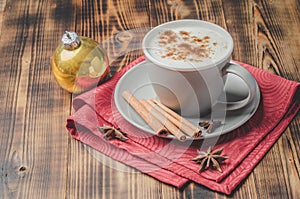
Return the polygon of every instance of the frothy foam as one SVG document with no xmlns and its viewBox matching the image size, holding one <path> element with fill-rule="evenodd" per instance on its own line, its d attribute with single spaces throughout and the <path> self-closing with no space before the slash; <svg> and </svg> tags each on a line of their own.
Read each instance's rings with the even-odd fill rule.
<svg viewBox="0 0 300 199">
<path fill-rule="evenodd" d="M 171 66 L 174 68 L 188 69 L 193 68 L 203 67 L 208 65 L 219 61 L 229 54 L 231 53 L 229 48 L 230 41 L 228 41 L 228 34 L 224 35 L 214 30 L 208 28 L 202 27 L 189 27 L 185 28 L 179 27 L 173 27 L 169 29 L 159 29 L 156 33 L 150 40 L 150 37 L 146 47 L 150 55 L 155 59 L 161 63 Z"/>
</svg>

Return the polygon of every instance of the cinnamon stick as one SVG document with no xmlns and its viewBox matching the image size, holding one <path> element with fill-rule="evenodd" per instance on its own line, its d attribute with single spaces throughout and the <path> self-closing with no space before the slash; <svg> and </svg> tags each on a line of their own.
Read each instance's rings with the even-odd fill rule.
<svg viewBox="0 0 300 199">
<path fill-rule="evenodd" d="M 153 106 L 147 101 L 143 99 L 139 101 L 146 109 L 149 113 L 151 115 L 159 120 L 167 129 L 167 130 L 179 140 L 181 141 L 185 141 L 186 139 L 186 135 L 182 132 L 180 128 L 179 128 L 170 121 L 164 114 L 153 108 Z"/>
<path fill-rule="evenodd" d="M 165 115 L 165 117 L 169 120 L 176 126 L 182 130 L 182 132 L 189 136 L 193 138 L 197 138 L 200 137 L 201 133 L 201 130 L 197 128 L 193 125 L 191 123 L 188 125 L 186 124 L 189 123 L 187 120 L 184 122 L 185 119 L 174 112 L 168 108 L 166 106 L 165 111 L 163 108 L 157 104 L 152 100 L 149 100 L 149 102 L 153 108 L 160 112 L 160 113 Z M 176 114 L 176 117 L 172 116 L 175 114 Z M 172 114 L 169 113 L 172 111 Z M 166 111 L 167 109 L 169 110 L 167 111 Z"/>
<path fill-rule="evenodd" d="M 124 91 L 122 94 L 123 97 L 129 104 L 142 118 L 156 133 L 159 136 L 166 137 L 168 134 L 169 133 L 165 126 L 158 121 L 157 118 L 151 116 L 145 108 L 136 97 L 129 92 L 128 91 Z"/>
<path fill-rule="evenodd" d="M 202 133 L 200 129 L 196 127 L 191 123 L 187 120 L 175 112 L 158 101 L 154 99 L 153 99 L 148 100 L 152 103 L 157 105 L 160 109 L 161 110 L 167 113 L 168 117 L 174 124 L 182 129 L 184 133 L 185 133 L 191 137 L 194 138 L 198 138 L 200 137 Z M 173 118 L 175 119 L 172 119 Z"/>
</svg>

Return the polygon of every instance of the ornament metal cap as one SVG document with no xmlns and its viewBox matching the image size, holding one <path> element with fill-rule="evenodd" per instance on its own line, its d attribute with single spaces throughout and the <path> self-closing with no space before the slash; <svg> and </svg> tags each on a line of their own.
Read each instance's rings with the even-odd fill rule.
<svg viewBox="0 0 300 199">
<path fill-rule="evenodd" d="M 62 42 L 64 46 L 65 49 L 70 50 L 76 49 L 80 44 L 80 39 L 78 35 L 74 32 L 65 31 L 65 33 L 62 37 Z"/>
</svg>

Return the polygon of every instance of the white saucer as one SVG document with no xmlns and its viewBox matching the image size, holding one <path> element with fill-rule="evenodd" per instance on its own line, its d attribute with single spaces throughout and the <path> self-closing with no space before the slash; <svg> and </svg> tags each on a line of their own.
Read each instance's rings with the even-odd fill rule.
<svg viewBox="0 0 300 199">
<path fill-rule="evenodd" d="M 155 133 L 143 120 L 127 102 L 123 99 L 122 94 L 123 91 L 128 91 L 132 93 L 136 98 L 141 99 L 150 99 L 152 98 L 157 99 L 156 93 L 153 89 L 150 81 L 147 74 L 151 72 L 151 64 L 144 61 L 138 64 L 125 73 L 123 77 L 119 80 L 116 86 L 114 94 L 114 100 L 117 108 L 121 115 L 130 123 L 136 127 L 142 130 L 150 133 L 155 135 Z M 257 92 L 253 100 L 248 105 L 243 108 L 237 110 L 231 111 L 222 111 L 226 114 L 221 114 L 221 118 L 218 118 L 217 114 L 212 115 L 208 114 L 203 117 L 199 118 L 185 118 L 187 119 L 197 127 L 200 120 L 221 120 L 223 124 L 215 128 L 211 133 L 207 133 L 204 131 L 202 135 L 199 139 L 211 138 L 222 135 L 228 133 L 242 125 L 250 119 L 257 109 L 260 101 L 260 93 L 259 88 L 255 80 Z M 229 74 L 226 81 L 225 86 L 226 93 L 229 93 L 227 98 L 237 98 L 241 95 L 243 95 L 243 92 L 248 89 L 245 84 L 241 79 Z M 234 90 L 230 89 L 232 84 L 237 84 L 241 85 L 239 91 Z M 174 138 L 174 136 L 170 135 L 166 138 Z M 192 138 L 187 137 L 188 140 Z"/>
</svg>

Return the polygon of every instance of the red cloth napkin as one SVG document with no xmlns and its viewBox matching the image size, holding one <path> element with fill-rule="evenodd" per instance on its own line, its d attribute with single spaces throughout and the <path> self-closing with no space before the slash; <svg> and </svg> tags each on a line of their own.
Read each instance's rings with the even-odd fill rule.
<svg viewBox="0 0 300 199">
<path fill-rule="evenodd" d="M 219 192 L 230 194 L 239 184 L 254 168 L 280 136 L 299 110 L 300 106 L 299 99 L 299 82 L 290 81 L 243 63 L 238 63 L 249 71 L 255 78 L 261 90 L 261 101 L 257 111 L 249 121 L 237 129 L 227 134 L 220 137 L 214 148 L 224 148 L 223 153 L 230 157 L 221 164 L 222 173 L 210 169 L 199 173 L 200 165 L 190 160 L 197 156 L 197 151 L 204 141 L 186 142 L 182 143 L 178 141 L 160 138 L 149 134 L 138 129 L 131 125 L 118 113 L 113 100 L 113 92 L 117 82 L 124 73 L 129 69 L 144 60 L 143 56 L 133 62 L 116 74 L 107 82 L 87 92 L 76 97 L 73 102 L 75 113 L 71 116 L 67 118 L 67 128 L 73 137 L 114 159 L 125 164 L 135 168 L 163 182 L 179 188 L 186 184 L 189 181 L 193 181 Z M 98 131 L 97 126 L 102 126 L 108 125 L 120 128 L 126 135 L 129 139 L 124 142 L 117 139 L 111 139 L 107 140 L 103 139 L 103 135 Z M 209 143 L 209 140 L 205 140 L 205 144 Z"/>
</svg>

